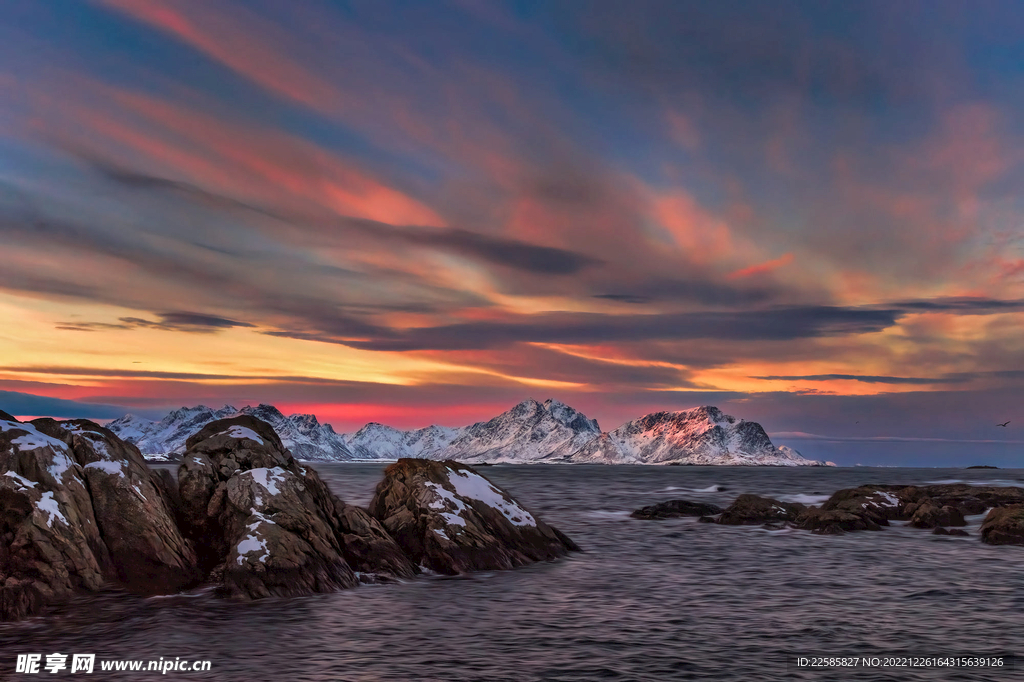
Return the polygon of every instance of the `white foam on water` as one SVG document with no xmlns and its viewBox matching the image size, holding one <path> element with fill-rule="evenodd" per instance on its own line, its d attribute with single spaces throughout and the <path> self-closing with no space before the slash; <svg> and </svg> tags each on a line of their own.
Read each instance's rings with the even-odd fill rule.
<svg viewBox="0 0 1024 682">
<path fill-rule="evenodd" d="M 807 505 L 819 505 L 828 500 L 832 496 L 828 495 L 817 495 L 798 493 L 800 494 L 786 495 L 780 495 L 775 498 L 782 501 Z"/>
</svg>

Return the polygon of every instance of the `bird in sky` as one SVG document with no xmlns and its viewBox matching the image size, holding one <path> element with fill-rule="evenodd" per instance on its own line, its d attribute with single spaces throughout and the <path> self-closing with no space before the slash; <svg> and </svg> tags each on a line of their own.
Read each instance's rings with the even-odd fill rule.
<svg viewBox="0 0 1024 682">
<path fill-rule="evenodd" d="M 1010 420 L 1000 424 L 997 424 L 997 426 L 1000 426 L 1005 428 L 1010 422 Z"/>
</svg>

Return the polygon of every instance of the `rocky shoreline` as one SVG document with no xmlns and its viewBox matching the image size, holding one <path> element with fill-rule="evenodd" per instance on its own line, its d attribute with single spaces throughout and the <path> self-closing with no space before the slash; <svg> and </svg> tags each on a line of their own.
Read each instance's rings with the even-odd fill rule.
<svg viewBox="0 0 1024 682">
<path fill-rule="evenodd" d="M 571 540 L 530 513 L 513 498 L 467 466 L 449 461 L 401 460 L 387 468 L 368 510 L 344 502 L 333 494 L 315 471 L 298 463 L 269 424 L 247 414 L 207 424 L 189 438 L 176 481 L 167 470 L 150 470 L 138 449 L 92 421 L 39 419 L 23 423 L 0 411 L 0 619 L 11 620 L 31 615 L 76 596 L 113 586 L 141 595 L 169 594 L 211 583 L 221 596 L 243 600 L 331 592 L 369 582 L 390 582 L 411 578 L 426 569 L 445 574 L 502 569 L 557 558 L 580 548 Z"/>
<path fill-rule="evenodd" d="M 943 484 L 924 486 L 870 485 L 839 490 L 820 506 L 807 506 L 749 494 L 739 495 L 730 507 L 715 512 L 708 509 L 717 507 L 683 500 L 673 500 L 635 510 L 631 516 L 640 519 L 661 519 L 695 515 L 702 521 L 728 525 L 759 525 L 772 530 L 790 527 L 825 535 L 861 531 L 877 531 L 895 521 L 906 521 L 910 527 L 929 529 L 940 535 L 968 535 L 961 528 L 967 524 L 964 516 L 986 514 L 979 531 L 982 542 L 994 545 L 1024 545 L 1024 487 L 973 486 L 964 484 Z"/>
</svg>

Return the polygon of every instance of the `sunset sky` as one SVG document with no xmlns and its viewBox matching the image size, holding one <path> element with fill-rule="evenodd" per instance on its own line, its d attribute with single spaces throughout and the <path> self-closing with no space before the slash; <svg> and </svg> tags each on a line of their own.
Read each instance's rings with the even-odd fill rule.
<svg viewBox="0 0 1024 682">
<path fill-rule="evenodd" d="M 109 418 L 129 412 L 154 417 L 181 405 L 272 402 L 285 412 L 312 412 L 344 432 L 372 420 L 399 426 L 461 425 L 493 416 L 527 397 L 562 399 L 610 429 L 647 412 L 709 404 L 764 425 L 777 443 L 844 464 L 1024 464 L 1024 10 L 1018 2 L 574 2 L 292 2 L 187 0 L 15 1 L 3 3 L 0 25 L 0 408 L 16 415 Z"/>
</svg>

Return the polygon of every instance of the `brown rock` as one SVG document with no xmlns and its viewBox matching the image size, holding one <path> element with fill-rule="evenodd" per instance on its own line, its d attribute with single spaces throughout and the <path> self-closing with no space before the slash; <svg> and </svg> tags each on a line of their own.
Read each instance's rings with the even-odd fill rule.
<svg viewBox="0 0 1024 682">
<path fill-rule="evenodd" d="M 368 511 L 380 522 L 413 561 L 439 573 L 455 574 L 478 570 L 506 569 L 542 560 L 549 560 L 579 549 L 571 540 L 527 511 L 508 494 L 466 465 L 451 461 L 440 462 L 421 459 L 401 459 L 387 469 Z"/>
<path fill-rule="evenodd" d="M 768 523 L 787 521 L 795 521 L 798 515 L 807 508 L 802 504 L 781 502 L 770 498 L 766 498 L 750 494 L 741 494 L 718 518 L 717 523 L 727 525 L 757 525 Z"/>
<path fill-rule="evenodd" d="M 880 530 L 881 526 L 868 515 L 863 513 L 855 513 L 838 509 L 827 510 L 815 507 L 811 507 L 802 512 L 796 519 L 794 523 L 796 527 L 811 531 L 816 534 L 838 534 L 849 532 L 866 530 L 875 531 Z"/>
<path fill-rule="evenodd" d="M 415 566 L 383 528 L 360 509 L 347 505 L 332 494 L 314 470 L 304 467 L 293 459 L 269 424 L 245 415 L 210 423 L 189 439 L 178 474 L 182 514 L 196 545 L 204 548 L 199 561 L 228 596 L 244 599 L 326 592 L 351 587 L 361 580 L 390 580 L 414 576 Z"/>
<path fill-rule="evenodd" d="M 986 516 L 980 529 L 983 543 L 996 545 L 1024 545 L 1024 504 L 994 508 Z"/>
<path fill-rule="evenodd" d="M 923 503 L 916 509 L 909 525 L 918 528 L 930 528 L 950 526 L 965 526 L 966 522 L 962 513 L 955 507 L 947 505 L 940 507 L 932 503 Z"/>
<path fill-rule="evenodd" d="M 75 462 L 65 439 L 48 436 L 33 425 L 20 423 L 13 419 L 0 419 L 0 619 L 15 619 L 36 613 L 45 606 L 65 600 L 79 591 L 94 591 L 100 589 L 111 566 L 110 559 L 99 533 L 81 466 Z"/>
<path fill-rule="evenodd" d="M 72 420 L 59 423 L 59 427 L 72 434 L 72 454 L 81 466 L 92 500 L 92 504 L 100 534 L 112 560 L 114 577 L 125 589 L 142 594 L 171 594 L 195 584 L 200 580 L 195 551 L 180 531 L 164 486 L 148 466 L 137 448 L 122 441 L 110 431 L 88 420 Z"/>
</svg>

